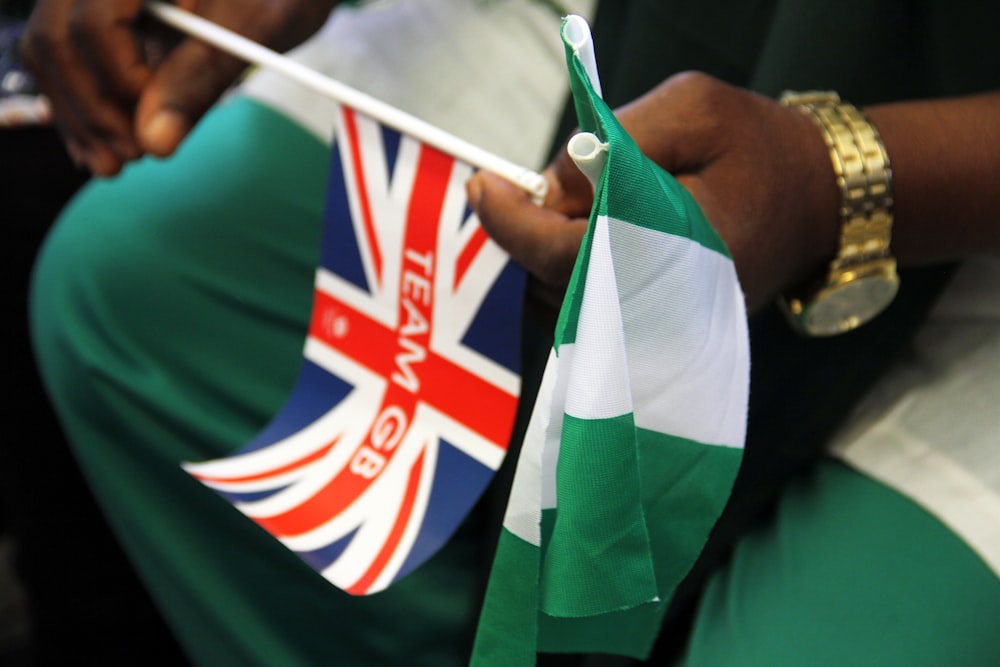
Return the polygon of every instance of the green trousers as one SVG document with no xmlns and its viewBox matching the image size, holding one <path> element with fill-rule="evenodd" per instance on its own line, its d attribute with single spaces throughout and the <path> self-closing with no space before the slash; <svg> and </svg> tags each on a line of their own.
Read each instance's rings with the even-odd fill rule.
<svg viewBox="0 0 1000 667">
<path fill-rule="evenodd" d="M 896 666 L 985 667 L 1000 665 L 1000 580 L 956 535 L 911 501 L 835 460 L 823 459 L 812 474 L 797 480 L 784 492 L 772 520 L 739 541 L 731 560 L 711 579 L 701 600 L 685 659 L 680 662 L 685 667 L 789 667 Z"/>
</svg>

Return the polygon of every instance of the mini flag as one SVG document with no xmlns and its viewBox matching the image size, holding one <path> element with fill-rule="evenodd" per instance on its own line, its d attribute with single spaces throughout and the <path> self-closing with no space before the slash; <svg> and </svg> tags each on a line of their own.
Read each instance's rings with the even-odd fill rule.
<svg viewBox="0 0 1000 667">
<path fill-rule="evenodd" d="M 589 225 L 559 317 L 553 346 L 519 460 L 479 626 L 472 665 L 534 665 L 537 652 L 610 653 L 646 658 L 672 593 L 694 563 L 729 496 L 741 460 L 746 424 L 749 376 L 749 349 L 745 305 L 730 254 L 691 196 L 670 175 L 645 158 L 599 95 L 589 28 L 581 17 L 567 17 L 562 29 L 576 110 L 584 141 L 605 163 L 594 172 L 595 198 Z"/>
<path fill-rule="evenodd" d="M 322 254 L 316 274 L 313 311 L 300 376 L 287 403 L 267 427 L 247 446 L 227 458 L 183 465 L 189 473 L 224 497 L 341 589 L 360 596 L 380 591 L 421 564 L 445 543 L 485 489 L 505 455 L 519 396 L 520 313 L 525 274 L 488 238 L 467 206 L 464 186 L 473 169 L 459 160 L 343 107 L 340 114 L 325 214 Z"/>
</svg>

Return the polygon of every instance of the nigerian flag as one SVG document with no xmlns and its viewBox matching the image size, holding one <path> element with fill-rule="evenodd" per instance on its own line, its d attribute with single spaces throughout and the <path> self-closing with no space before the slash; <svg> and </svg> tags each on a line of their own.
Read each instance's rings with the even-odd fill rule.
<svg viewBox="0 0 1000 667">
<path fill-rule="evenodd" d="M 671 594 L 697 558 L 730 493 L 741 460 L 746 424 L 749 372 L 749 349 L 745 307 L 732 260 L 725 246 L 689 194 L 670 175 L 644 157 L 601 98 L 589 28 L 581 17 L 566 18 L 562 31 L 581 133 L 569 143 L 570 153 L 595 184 L 595 198 L 589 225 L 558 321 L 554 343 L 520 456 L 480 621 L 472 665 L 534 665 L 536 652 L 602 652 L 645 658 L 652 645 Z"/>
</svg>

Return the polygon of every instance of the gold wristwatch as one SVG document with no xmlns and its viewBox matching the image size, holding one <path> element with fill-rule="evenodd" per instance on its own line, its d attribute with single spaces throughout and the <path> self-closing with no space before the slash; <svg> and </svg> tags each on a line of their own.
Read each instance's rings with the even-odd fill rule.
<svg viewBox="0 0 1000 667">
<path fill-rule="evenodd" d="M 841 100 L 835 92 L 787 92 L 781 96 L 781 104 L 796 107 L 809 115 L 819 128 L 829 151 L 841 197 L 840 213 L 842 228 L 838 254 L 831 262 L 826 276 L 818 282 L 786 295 L 779 300 L 794 327 L 801 332 L 813 336 L 831 336 L 849 331 L 872 319 L 889 305 L 897 293 L 899 284 L 895 261 L 889 250 L 893 217 L 892 173 L 885 147 L 875 127 L 856 107 Z"/>
</svg>

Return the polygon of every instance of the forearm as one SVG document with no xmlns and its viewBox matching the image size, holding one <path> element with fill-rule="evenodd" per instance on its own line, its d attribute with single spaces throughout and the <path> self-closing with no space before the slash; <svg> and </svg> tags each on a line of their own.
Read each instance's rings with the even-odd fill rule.
<svg viewBox="0 0 1000 667">
<path fill-rule="evenodd" d="M 882 136 L 892 166 L 894 195 L 893 253 L 903 266 L 959 259 L 975 255 L 991 254 L 1000 255 L 1000 91 L 975 96 L 945 100 L 906 102 L 869 107 L 865 111 Z"/>
</svg>

